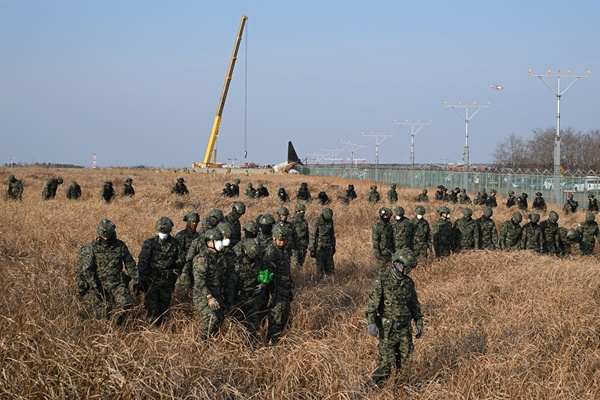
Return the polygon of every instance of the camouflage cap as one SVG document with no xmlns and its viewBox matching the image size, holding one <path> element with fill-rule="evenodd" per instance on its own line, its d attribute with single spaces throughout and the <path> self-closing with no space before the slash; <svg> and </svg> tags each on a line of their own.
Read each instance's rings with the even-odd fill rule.
<svg viewBox="0 0 600 400">
<path fill-rule="evenodd" d="M 321 213 L 324 219 L 327 220 L 331 220 L 333 216 L 333 211 L 331 208 L 327 207 L 323 208 Z"/>
<path fill-rule="evenodd" d="M 515 212 L 514 214 L 513 212 L 512 218 L 515 222 L 519 223 L 522 222 L 523 217 L 521 213 L 519 212 Z"/>
<path fill-rule="evenodd" d="M 256 234 L 259 230 L 259 228 L 256 222 L 251 220 L 250 220 L 243 225 L 242 229 L 245 231 Z"/>
<path fill-rule="evenodd" d="M 174 224 L 171 219 L 165 216 L 159 218 L 156 223 L 155 226 L 156 231 L 160 232 L 161 233 L 170 233 L 174 225 Z"/>
<path fill-rule="evenodd" d="M 259 248 L 258 243 L 254 240 L 245 240 L 242 245 L 242 247 L 246 255 L 250 260 L 254 260 L 259 254 Z"/>
<path fill-rule="evenodd" d="M 272 234 L 275 239 L 284 241 L 288 239 L 289 235 L 288 231 L 285 227 L 280 224 L 276 224 L 273 228 L 272 230 Z"/>
<path fill-rule="evenodd" d="M 289 211 L 288 208 L 284 207 L 280 207 L 277 211 L 277 214 L 281 216 L 285 216 L 289 215 Z"/>
<path fill-rule="evenodd" d="M 403 208 L 404 207 L 398 206 L 393 209 L 394 213 L 399 216 L 403 216 L 405 212 Z"/>
<path fill-rule="evenodd" d="M 116 225 L 111 221 L 107 219 L 103 219 L 98 225 L 97 228 L 97 232 L 100 237 L 104 238 L 108 238 L 113 236 L 116 232 Z"/>
<path fill-rule="evenodd" d="M 555 223 L 559 220 L 559 216 L 557 212 L 553 211 L 550 211 L 549 216 L 550 221 L 555 222 Z"/>
<path fill-rule="evenodd" d="M 197 212 L 193 211 L 190 212 L 184 216 L 183 220 L 189 222 L 199 222 L 200 220 L 199 214 Z"/>
<path fill-rule="evenodd" d="M 493 209 L 491 207 L 487 206 L 486 206 L 484 207 L 483 208 L 483 213 L 486 217 L 490 218 L 493 214 Z"/>
<path fill-rule="evenodd" d="M 295 208 L 295 212 L 304 212 L 306 210 L 306 206 L 302 203 L 298 203 L 300 204 L 296 204 Z"/>
</svg>

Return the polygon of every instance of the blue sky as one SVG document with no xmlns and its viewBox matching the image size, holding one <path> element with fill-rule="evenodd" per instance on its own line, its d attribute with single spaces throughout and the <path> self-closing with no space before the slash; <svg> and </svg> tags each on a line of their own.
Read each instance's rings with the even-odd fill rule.
<svg viewBox="0 0 600 400">
<path fill-rule="evenodd" d="M 95 152 L 100 166 L 144 166 L 186 167 L 203 159 L 242 15 L 249 17 L 223 115 L 218 144 L 218 162 L 249 161 L 265 164 L 284 161 L 290 139 L 301 158 L 330 149 L 345 149 L 337 157 L 350 158 L 350 149 L 340 141 L 365 145 L 354 156 L 374 163 L 375 140 L 360 133 L 394 133 L 379 146 L 380 163 L 409 163 L 410 126 L 394 125 L 394 120 L 433 121 L 415 136 L 416 163 L 460 161 L 465 143 L 465 123 L 455 111 L 443 106 L 468 102 L 492 106 L 479 112 L 469 123 L 470 163 L 490 162 L 497 143 L 512 133 L 528 137 L 533 129 L 556 126 L 556 96 L 537 78 L 527 76 L 530 67 L 534 74 L 571 70 L 574 75 L 585 75 L 591 70 L 591 78 L 577 81 L 561 99 L 561 125 L 584 131 L 599 129 L 600 49 L 600 3 L 594 1 L 496 2 L 474 1 L 455 2 L 341 1 L 226 1 L 60 1 L 1 0 L 0 9 L 0 165 L 13 157 L 18 161 L 59 162 L 90 166 Z M 503 84 L 504 90 L 491 90 L 491 84 Z M 556 90 L 557 79 L 546 80 Z M 561 79 L 563 89 L 572 81 Z"/>
</svg>

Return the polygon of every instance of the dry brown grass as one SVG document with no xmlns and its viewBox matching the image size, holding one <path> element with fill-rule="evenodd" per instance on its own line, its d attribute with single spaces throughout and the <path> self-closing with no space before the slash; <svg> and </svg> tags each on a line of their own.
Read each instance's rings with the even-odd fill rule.
<svg viewBox="0 0 600 400">
<path fill-rule="evenodd" d="M 167 323 L 158 329 L 142 323 L 143 310 L 137 304 L 126 326 L 117 328 L 106 321 L 84 319 L 75 288 L 73 270 L 79 247 L 93 239 L 97 223 L 105 217 L 117 222 L 117 232 L 137 259 L 142 241 L 153 234 L 154 222 L 164 214 L 175 220 L 177 230 L 184 228 L 183 215 L 194 207 L 204 216 L 213 206 L 229 211 L 232 200 L 217 196 L 229 176 L 184 175 L 192 196 L 181 201 L 168 193 L 179 173 L 172 171 L 118 170 L 63 170 L 25 169 L 13 171 L 25 184 L 23 203 L 0 201 L 0 398 L 100 398 L 363 399 L 421 398 L 442 399 L 514 399 L 518 398 L 589 399 L 600 398 L 600 324 L 597 317 L 600 300 L 600 272 L 597 257 L 559 259 L 522 252 L 468 252 L 432 263 L 413 272 L 425 316 L 425 338 L 417 340 L 409 384 L 377 390 L 368 381 L 377 359 L 376 340 L 367 336 L 363 312 L 373 273 L 370 232 L 378 207 L 363 200 L 371 182 L 354 182 L 360 198 L 348 207 L 333 203 L 338 243 L 335 281 L 317 282 L 312 259 L 302 270 L 294 271 L 296 286 L 291 323 L 282 342 L 274 348 L 247 347 L 244 329 L 229 320 L 210 344 L 199 340 L 199 319 L 188 306 L 175 306 Z M 248 181 L 266 184 L 273 196 L 281 185 L 292 195 L 301 181 L 307 181 L 314 193 L 325 189 L 331 198 L 343 193 L 347 181 L 312 177 L 257 175 L 242 178 L 242 191 Z M 132 176 L 137 193 L 135 199 L 119 199 L 106 206 L 99 198 L 101 183 L 110 179 L 118 190 L 127 176 Z M 276 198 L 246 201 L 248 209 L 243 221 L 265 212 L 275 212 L 279 205 Z M 60 175 L 66 180 L 55 201 L 41 202 L 41 190 L 47 178 Z M 84 192 L 84 200 L 68 202 L 63 194 L 71 178 L 80 182 Z M 400 190 L 400 202 L 411 215 L 417 190 Z M 573 228 L 583 217 L 582 213 L 567 217 L 561 214 L 560 223 Z M 494 216 L 498 224 L 511 215 L 501 205 Z M 307 219 L 317 216 L 319 206 L 310 204 Z M 427 218 L 433 223 L 432 210 L 440 204 L 430 203 Z M 452 206 L 453 219 L 460 215 L 460 206 Z"/>
</svg>

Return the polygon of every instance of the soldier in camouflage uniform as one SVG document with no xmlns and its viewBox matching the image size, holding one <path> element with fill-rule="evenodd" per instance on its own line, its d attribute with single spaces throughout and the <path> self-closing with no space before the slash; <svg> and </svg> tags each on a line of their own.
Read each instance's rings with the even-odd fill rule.
<svg viewBox="0 0 600 400">
<path fill-rule="evenodd" d="M 275 226 L 275 221 L 274 217 L 270 214 L 262 214 L 258 219 L 257 223 L 259 227 L 259 232 L 257 237 L 262 249 L 265 250 L 272 241 L 272 231 L 274 224 Z"/>
<path fill-rule="evenodd" d="M 566 201 L 564 205 L 563 210 L 566 214 L 575 213 L 577 210 L 578 206 L 578 202 L 574 199 L 572 194 L 568 194 L 568 200 Z"/>
<path fill-rule="evenodd" d="M 493 214 L 492 208 L 488 206 L 483 207 L 483 215 L 479 218 L 476 221 L 478 227 L 479 235 L 479 240 L 476 244 L 476 249 L 493 250 L 497 249 L 498 243 L 498 231 L 495 223 L 491 218 Z"/>
<path fill-rule="evenodd" d="M 509 191 L 508 196 L 506 203 L 506 207 L 509 208 L 510 208 L 516 205 L 517 203 L 517 199 L 515 196 L 515 194 L 513 190 Z"/>
<path fill-rule="evenodd" d="M 536 194 L 536 198 L 533 200 L 532 205 L 532 209 L 535 210 L 542 212 L 546 212 L 547 210 L 547 206 L 545 200 L 542 196 L 542 192 L 537 192 Z"/>
<path fill-rule="evenodd" d="M 265 341 L 266 345 L 273 344 L 277 344 L 281 337 L 286 324 L 288 320 L 293 296 L 292 290 L 294 286 L 292 280 L 289 258 L 285 253 L 286 241 L 289 240 L 288 231 L 283 227 L 276 224 L 273 228 L 273 236 L 271 242 L 264 252 L 264 263 L 270 273 L 272 273 L 272 281 L 269 288 L 268 329 Z M 333 264 L 331 271 L 333 273 Z"/>
<path fill-rule="evenodd" d="M 115 197 L 115 193 L 112 182 L 108 181 L 103 185 L 103 187 L 101 192 L 101 196 L 106 203 L 110 203 Z"/>
<path fill-rule="evenodd" d="M 278 199 L 282 202 L 289 202 L 290 200 L 290 198 L 285 189 L 286 188 L 280 187 L 277 194 Z"/>
<path fill-rule="evenodd" d="M 559 229 L 560 245 L 559 256 L 564 257 L 572 254 L 572 248 L 574 245 L 577 249 L 579 246 L 580 237 L 576 229 L 568 229 L 564 227 L 560 227 Z"/>
<path fill-rule="evenodd" d="M 269 197 L 270 194 L 267 188 L 261 183 L 259 183 L 256 190 L 255 195 L 256 198 L 260 198 Z"/>
<path fill-rule="evenodd" d="M 185 261 L 179 281 L 179 287 L 182 293 L 179 293 L 180 297 L 184 296 L 193 288 L 193 259 L 205 245 L 204 238 L 204 233 L 216 227 L 217 223 L 212 217 L 207 217 L 202 220 L 201 228 L 198 232 L 198 237 L 192 241 L 188 249 L 185 254 Z"/>
<path fill-rule="evenodd" d="M 161 217 L 156 223 L 155 228 L 158 234 L 148 239 L 143 244 L 138 259 L 138 267 L 140 280 L 145 292 L 144 305 L 147 311 L 147 319 L 151 323 L 161 324 L 168 309 L 177 278 L 181 274 L 184 263 L 182 247 L 178 240 L 169 234 L 175 224 L 167 217 Z"/>
<path fill-rule="evenodd" d="M 136 264 L 125 243 L 116 238 L 116 228 L 114 223 L 106 219 L 99 223 L 97 229 L 98 237 L 90 243 L 84 246 L 80 250 L 76 266 L 75 275 L 78 286 L 78 293 L 82 298 L 87 311 L 98 318 L 108 315 L 114 316 L 117 325 L 122 322 L 126 312 L 133 305 L 128 285 L 133 280 L 133 289 L 136 296 L 140 289 L 138 271 Z"/>
<path fill-rule="evenodd" d="M 235 271 L 236 255 L 231 245 L 231 241 L 230 239 L 232 232 L 230 225 L 226 222 L 222 222 L 217 225 L 217 228 L 222 236 L 222 248 L 219 252 L 219 256 L 223 268 L 224 278 L 223 282 L 224 302 L 225 310 L 229 310 L 233 306 L 235 299 Z"/>
<path fill-rule="evenodd" d="M 412 252 L 408 249 L 403 249 L 394 254 L 391 267 L 377 276 L 374 281 L 367 302 L 365 314 L 368 326 L 368 335 L 380 337 L 378 347 L 379 352 L 378 365 L 372 376 L 373 381 L 376 385 L 380 385 L 389 378 L 394 364 L 403 379 L 407 379 L 410 368 L 411 356 L 414 348 L 412 337 L 413 332 L 411 321 L 415 322 L 417 329 L 416 339 L 423 335 L 423 316 L 413 280 L 408 276 L 408 272 L 416 266 L 416 261 Z"/>
<path fill-rule="evenodd" d="M 122 191 L 121 193 L 123 197 L 133 197 L 135 194 L 135 190 L 131 183 L 133 182 L 132 178 L 127 178 L 125 182 L 122 187 Z"/>
<path fill-rule="evenodd" d="M 414 255 L 417 257 L 419 264 L 423 264 L 427 262 L 427 251 L 432 249 L 431 238 L 431 232 L 429 223 L 424 217 L 426 211 L 423 206 L 417 206 L 415 210 L 416 214 L 416 217 L 412 219 L 413 229 L 413 247 Z"/>
<path fill-rule="evenodd" d="M 12 173 L 8 178 L 9 181 L 8 186 L 8 197 L 15 200 L 22 200 L 23 186 L 22 182 L 20 180 L 16 179 L 14 175 Z"/>
<path fill-rule="evenodd" d="M 309 243 L 308 248 L 310 252 L 310 256 L 316 260 L 317 273 L 319 276 L 328 275 L 333 275 L 335 271 L 333 258 L 336 251 L 336 242 L 333 215 L 333 211 L 328 206 L 322 209 L 320 215 L 312 220 L 309 235 Z"/>
<path fill-rule="evenodd" d="M 464 187 L 461 191 L 461 192 L 458 197 L 459 201 L 459 204 L 465 205 L 468 204 L 472 204 L 472 202 L 470 198 L 466 192 L 466 190 Z"/>
<path fill-rule="evenodd" d="M 487 203 L 488 196 L 485 188 L 481 188 L 481 189 L 474 199 L 474 204 L 476 205 L 480 205 L 484 206 L 488 204 Z"/>
<path fill-rule="evenodd" d="M 455 251 L 458 252 L 462 250 L 471 250 L 476 249 L 480 241 L 479 229 L 475 220 L 472 219 L 473 211 L 469 208 L 462 209 L 463 217 L 455 221 L 453 228 L 455 236 Z"/>
<path fill-rule="evenodd" d="M 296 195 L 296 199 L 302 201 L 310 201 L 311 199 L 311 195 L 310 191 L 306 182 L 302 182 L 300 188 L 297 190 Z"/>
<path fill-rule="evenodd" d="M 322 191 L 318 193 L 317 197 L 316 197 L 319 204 L 321 205 L 325 205 L 330 204 L 330 200 L 328 196 L 325 191 Z"/>
<path fill-rule="evenodd" d="M 390 222 L 392 215 L 392 210 L 386 207 L 382 207 L 378 213 L 379 219 L 372 227 L 372 246 L 376 260 L 377 273 L 385 271 L 388 267 L 391 261 L 395 246 L 394 239 L 394 231 L 391 223 Z"/>
<path fill-rule="evenodd" d="M 193 301 L 194 307 L 201 318 L 200 337 L 205 340 L 218 331 L 224 319 L 224 298 L 223 287 L 224 273 L 219 254 L 222 249 L 222 237 L 220 232 L 216 229 L 210 229 L 205 232 L 202 238 L 203 243 L 193 261 Z"/>
<path fill-rule="evenodd" d="M 517 205 L 520 211 L 521 210 L 527 210 L 528 208 L 528 203 L 527 199 L 528 197 L 527 193 L 522 193 L 521 195 L 517 197 Z"/>
<path fill-rule="evenodd" d="M 396 186 L 397 187 L 395 183 L 392 183 L 390 187 L 390 189 L 387 193 L 387 195 L 389 203 L 393 204 L 397 202 L 398 200 L 398 195 L 396 190 Z"/>
<path fill-rule="evenodd" d="M 82 193 L 80 185 L 76 182 L 72 181 L 67 191 L 66 195 L 67 199 L 78 199 L 81 197 Z"/>
<path fill-rule="evenodd" d="M 444 196 L 444 191 L 445 187 L 442 185 L 438 185 L 434 196 L 436 201 L 442 201 Z"/>
<path fill-rule="evenodd" d="M 48 180 L 42 192 L 42 199 L 45 200 L 49 200 L 55 198 L 57 189 L 59 185 L 63 183 L 63 179 L 60 177 L 55 179 L 53 178 Z"/>
<path fill-rule="evenodd" d="M 233 195 L 233 197 L 239 197 L 239 189 L 240 179 L 236 178 L 233 183 L 232 182 L 231 188 Z"/>
<path fill-rule="evenodd" d="M 286 251 L 289 257 L 291 262 L 292 253 L 296 248 L 298 240 L 294 226 L 290 221 L 288 221 L 289 216 L 289 212 L 288 208 L 284 207 L 280 207 L 277 211 L 278 219 L 277 223 L 283 227 L 288 230 L 288 239 L 286 242 Z"/>
<path fill-rule="evenodd" d="M 593 194 L 589 194 L 588 197 L 588 205 L 587 210 L 590 212 L 594 212 L 598 213 L 599 209 L 599 208 L 597 200 Z"/>
<path fill-rule="evenodd" d="M 515 250 L 520 248 L 521 239 L 522 233 L 522 228 L 520 224 L 523 218 L 520 212 L 515 212 L 510 220 L 503 223 L 501 227 L 499 237 L 499 241 L 500 249 L 505 250 Z"/>
<path fill-rule="evenodd" d="M 421 194 L 417 195 L 416 200 L 418 202 L 428 202 L 428 197 L 427 193 L 428 193 L 427 189 L 423 188 Z"/>
<path fill-rule="evenodd" d="M 542 252 L 546 254 L 558 255 L 560 247 L 560 243 L 559 226 L 557 222 L 559 218 L 559 214 L 554 211 L 550 211 L 549 215 L 547 220 L 543 221 L 540 225 L 543 233 L 543 237 Z"/>
<path fill-rule="evenodd" d="M 455 240 L 455 236 L 452 224 L 450 220 L 450 210 L 446 207 L 442 207 L 438 210 L 439 218 L 433 225 L 431 230 L 432 232 L 433 245 L 436 257 L 440 257 L 449 256 L 454 248 Z"/>
<path fill-rule="evenodd" d="M 370 188 L 370 191 L 367 197 L 368 202 L 371 203 L 378 203 L 380 200 L 380 195 L 378 191 L 377 192 L 377 187 L 376 185 L 372 185 Z"/>
<path fill-rule="evenodd" d="M 488 197 L 487 202 L 487 206 L 493 208 L 497 207 L 497 200 L 496 196 L 497 192 L 494 188 L 490 191 L 490 195 Z"/>
<path fill-rule="evenodd" d="M 197 231 L 198 223 L 199 225 L 200 219 L 199 214 L 194 211 L 191 211 L 183 217 L 183 221 L 186 222 L 186 227 L 175 235 L 175 237 L 181 245 L 185 256 L 190 248 L 194 240 L 200 237 L 200 235 Z"/>
<path fill-rule="evenodd" d="M 295 248 L 292 251 L 292 263 L 300 267 L 303 266 L 306 257 L 309 239 L 309 233 L 308 222 L 305 218 L 306 205 L 300 203 L 295 206 L 295 214 L 291 221 L 297 240 Z"/>
<path fill-rule="evenodd" d="M 241 224 L 239 220 L 246 212 L 246 207 L 244 203 L 240 201 L 237 201 L 232 204 L 232 209 L 229 214 L 224 217 L 224 220 L 229 223 L 232 228 L 231 239 L 231 247 L 235 246 L 241 239 Z"/>
<path fill-rule="evenodd" d="M 591 212 L 587 212 L 585 221 L 581 222 L 577 227 L 577 231 L 580 238 L 578 249 L 578 254 L 583 255 L 588 255 L 592 254 L 595 246 L 595 240 L 600 241 L 599 237 L 600 233 L 597 222 L 595 222 L 595 214 Z"/>
<path fill-rule="evenodd" d="M 253 186 L 251 182 L 248 182 L 247 187 L 245 191 L 245 195 L 249 198 L 255 198 L 256 196 L 256 190 Z"/>
<path fill-rule="evenodd" d="M 528 250 L 540 253 L 542 252 L 544 240 L 543 234 L 543 230 L 539 224 L 540 217 L 538 213 L 533 213 L 529 215 L 530 222 L 524 225 L 522 230 L 521 247 L 522 250 Z"/>
<path fill-rule="evenodd" d="M 412 250 L 413 242 L 413 226 L 410 219 L 404 216 L 404 210 L 402 206 L 398 206 L 393 209 L 395 216 L 392 222 L 392 227 L 394 239 L 394 249 L 399 250 L 406 248 Z"/>
<path fill-rule="evenodd" d="M 349 200 L 353 200 L 357 198 L 357 193 L 356 195 L 355 189 L 353 184 L 349 184 L 347 189 L 345 197 Z"/>
<path fill-rule="evenodd" d="M 460 193 L 460 188 L 456 187 L 456 188 L 450 191 L 449 196 L 449 202 L 453 203 L 457 203 L 458 201 L 458 197 Z"/>
<path fill-rule="evenodd" d="M 175 194 L 181 196 L 189 195 L 189 191 L 187 187 L 184 182 L 184 178 L 180 177 L 179 179 L 178 177 L 176 184 L 172 187 L 171 192 L 171 194 Z"/>
</svg>

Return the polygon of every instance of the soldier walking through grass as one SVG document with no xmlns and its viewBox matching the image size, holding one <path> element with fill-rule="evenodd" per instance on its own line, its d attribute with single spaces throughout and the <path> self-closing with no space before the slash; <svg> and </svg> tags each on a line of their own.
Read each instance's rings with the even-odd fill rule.
<svg viewBox="0 0 600 400">
<path fill-rule="evenodd" d="M 14 175 L 12 173 L 8 178 L 9 182 L 8 185 L 8 189 L 7 193 L 9 198 L 16 200 L 22 200 L 23 186 L 22 182 L 20 180 L 16 179 Z"/>
<path fill-rule="evenodd" d="M 312 220 L 309 235 L 309 243 L 308 248 L 310 252 L 310 256 L 315 259 L 318 274 L 320 278 L 324 275 L 333 275 L 335 271 L 333 258 L 336 251 L 336 242 L 333 218 L 333 211 L 328 206 L 322 209 L 320 215 Z"/>
<path fill-rule="evenodd" d="M 391 222 L 392 210 L 386 207 L 382 207 L 378 212 L 379 220 L 375 222 L 372 228 L 372 247 L 373 249 L 377 267 L 377 273 L 382 272 L 387 269 L 394 253 L 394 249 L 395 245 L 394 240 L 394 232 Z"/>
<path fill-rule="evenodd" d="M 412 219 L 413 229 L 413 248 L 414 254 L 420 264 L 423 264 L 427 262 L 428 250 L 432 250 L 431 231 L 429 223 L 424 217 L 426 211 L 423 206 L 417 206 L 415 210 L 416 214 L 416 217 Z"/>
<path fill-rule="evenodd" d="M 55 198 L 58 186 L 59 185 L 63 183 L 63 179 L 61 177 L 57 178 L 52 178 L 47 181 L 45 187 L 43 188 L 42 195 L 42 199 L 45 200 L 49 200 Z"/>
</svg>

